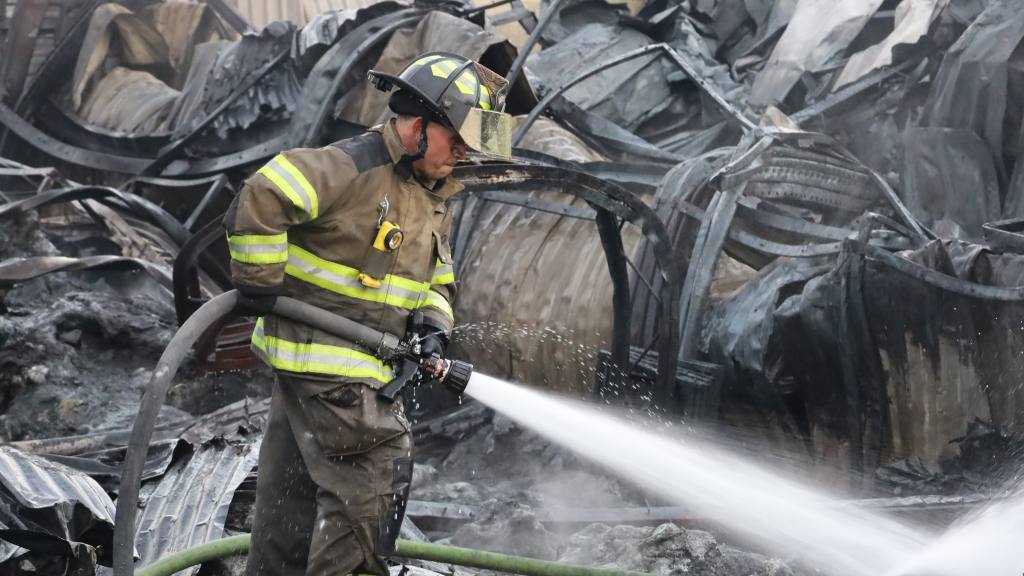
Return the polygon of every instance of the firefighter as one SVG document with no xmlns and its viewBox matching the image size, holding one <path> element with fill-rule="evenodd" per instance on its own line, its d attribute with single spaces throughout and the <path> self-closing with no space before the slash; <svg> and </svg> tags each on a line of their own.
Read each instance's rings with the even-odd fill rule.
<svg viewBox="0 0 1024 576">
<path fill-rule="evenodd" d="M 375 393 L 392 379 L 394 370 L 371 350 L 270 313 L 278 295 L 299 299 L 373 328 L 400 336 L 410 329 L 420 333 L 423 355 L 444 354 L 453 321 L 454 276 L 449 241 L 451 213 L 446 201 L 462 187 L 449 176 L 468 148 L 505 159 L 510 155 L 510 117 L 503 113 L 505 79 L 474 61 L 449 53 L 426 53 L 395 76 L 371 70 L 369 77 L 378 89 L 392 93 L 388 103 L 395 117 L 359 136 L 317 149 L 296 149 L 282 152 L 247 180 L 225 218 L 234 284 L 240 293 L 237 314 L 258 317 L 251 348 L 276 372 L 271 411 L 260 451 L 255 517 L 246 575 L 341 575 L 353 573 L 389 574 L 384 558 L 394 552 L 412 473 L 412 439 L 401 397 L 390 403 Z M 415 313 L 423 322 L 410 328 L 408 318 Z"/>
</svg>

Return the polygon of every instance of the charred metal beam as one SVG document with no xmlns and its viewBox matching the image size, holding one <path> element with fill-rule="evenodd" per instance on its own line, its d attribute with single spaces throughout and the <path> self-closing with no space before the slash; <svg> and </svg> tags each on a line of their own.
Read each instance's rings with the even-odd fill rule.
<svg viewBox="0 0 1024 576">
<path fill-rule="evenodd" d="M 597 227 L 606 256 L 606 260 L 613 287 L 613 332 L 611 356 L 612 362 L 621 369 L 626 369 L 629 365 L 631 306 L 631 299 L 628 270 L 626 262 L 627 258 L 623 245 L 617 218 L 610 211 L 598 209 L 596 219 Z"/>
<path fill-rule="evenodd" d="M 150 164 L 149 159 L 121 156 L 88 150 L 61 142 L 42 132 L 23 119 L 11 109 L 0 103 L 0 123 L 29 145 L 55 158 L 77 165 L 102 170 L 126 174 L 137 174 Z"/>
<path fill-rule="evenodd" d="M 664 44 L 651 44 L 626 53 L 589 69 L 564 83 L 556 89 L 548 92 L 534 108 L 513 135 L 512 140 L 513 146 L 518 146 L 529 129 L 537 119 L 550 105 L 557 97 L 577 84 L 599 73 L 618 65 L 663 49 Z"/>
<path fill-rule="evenodd" d="M 147 261 L 135 258 L 107 255 L 100 255 L 80 258 L 57 256 L 25 257 L 12 258 L 0 262 L 0 287 L 7 287 L 55 272 L 101 268 L 111 268 L 141 270 L 147 273 L 164 287 L 170 289 L 172 285 L 171 279 L 166 270 Z"/>
<path fill-rule="evenodd" d="M 776 230 L 824 240 L 842 241 L 855 233 L 853 230 L 820 224 L 797 218 L 769 212 L 760 208 L 758 203 L 753 202 L 747 198 L 742 198 L 738 201 L 737 214 L 741 220 L 757 223 L 759 225 Z"/>
<path fill-rule="evenodd" d="M 135 178 L 122 185 L 121 189 L 130 193 L 134 192 L 139 184 L 150 186 L 175 189 L 190 188 L 202 186 L 207 186 L 207 191 L 192 211 L 182 226 L 186 231 L 190 231 L 208 206 L 219 194 L 226 190 L 231 191 L 230 180 L 223 173 L 218 175 L 201 178 L 189 179 L 180 179 L 145 177 Z"/>
<path fill-rule="evenodd" d="M 844 248 L 841 241 L 795 245 L 776 242 L 765 239 L 745 230 L 731 228 L 728 232 L 728 239 L 742 246 L 776 257 L 807 258 L 838 254 Z M 688 217 L 703 222 L 707 215 L 706 211 L 686 201 L 677 199 L 673 201 L 673 206 Z M 770 227 L 777 222 L 774 215 L 767 216 L 761 211 L 745 211 L 744 215 L 750 222 Z M 872 244 L 877 244 L 890 249 L 902 249 L 907 247 L 897 240 L 871 239 Z M 787 224 L 782 230 L 803 234 L 802 227 L 791 227 Z M 844 229 L 835 228 L 836 233 Z M 852 229 L 848 235 L 853 233 Z"/>
<path fill-rule="evenodd" d="M 181 325 L 205 302 L 199 280 L 198 261 L 214 262 L 218 266 L 216 275 L 211 275 L 221 288 L 226 290 L 232 287 L 230 271 L 223 267 L 218 259 L 208 252 L 214 242 L 224 242 L 224 233 L 221 218 L 215 218 L 189 238 L 182 246 L 174 261 L 172 276 L 174 303 L 177 321 Z M 250 350 L 250 338 L 254 323 L 244 318 L 224 318 L 217 322 L 199 338 L 196 344 L 196 356 L 203 370 L 215 371 L 256 367 L 261 363 Z"/>
<path fill-rule="evenodd" d="M 30 115 L 33 109 L 56 91 L 57 86 L 67 81 L 68 70 L 73 70 L 89 23 L 96 8 L 108 0 L 89 0 L 87 4 L 80 7 L 79 17 L 68 28 L 40 67 L 38 72 L 27 88 L 21 95 L 14 108 L 19 114 Z M 3 143 L 0 138 L 0 151 Z"/>
<path fill-rule="evenodd" d="M 357 63 L 365 57 L 381 42 L 389 38 L 394 31 L 417 23 L 427 11 L 422 6 L 402 9 L 373 19 L 346 35 L 323 56 L 310 73 L 303 87 L 303 97 L 293 114 L 293 125 L 289 131 L 286 149 L 317 144 L 323 123 L 335 105 L 334 95 L 338 93 L 343 82 L 352 80 L 352 73 Z"/>
<path fill-rule="evenodd" d="M 519 22 L 522 27 L 529 35 L 537 25 L 537 20 L 533 13 L 526 9 L 521 0 L 513 0 L 513 9 L 521 9 L 525 11 L 527 15 L 523 18 L 519 19 Z"/>
<path fill-rule="evenodd" d="M 913 68 L 919 64 L 919 60 L 911 59 L 894 66 L 878 70 L 853 83 L 848 85 L 813 104 L 791 115 L 790 119 L 799 125 L 817 117 L 824 115 L 836 107 L 852 99 Z"/>
<path fill-rule="evenodd" d="M 542 15 L 539 21 L 533 28 L 524 44 L 520 47 L 516 58 L 510 68 L 506 76 L 506 80 L 509 86 L 513 84 L 517 78 L 526 60 L 543 31 L 559 10 L 563 0 L 553 0 Z"/>
<path fill-rule="evenodd" d="M 737 109 L 722 96 L 718 89 L 705 79 L 682 54 L 667 44 L 663 44 L 664 49 L 669 58 L 675 62 L 677 66 L 711 98 L 730 117 L 736 120 L 745 131 L 756 129 L 756 124 L 742 112 Z"/>
<path fill-rule="evenodd" d="M 937 271 L 891 253 L 883 249 L 866 243 L 850 240 L 846 243 L 852 252 L 863 255 L 908 276 L 945 291 L 977 299 L 1010 302 L 1017 302 L 1024 301 L 1024 286 L 1010 287 L 1005 287 L 986 285 L 971 282 Z"/>
<path fill-rule="evenodd" d="M 471 237 L 475 235 L 477 224 L 477 216 L 480 209 L 486 202 L 477 195 L 470 195 L 462 199 L 462 205 L 453 226 L 456 231 L 453 244 L 454 248 L 453 259 L 457 276 L 461 273 L 464 257 Z"/>
<path fill-rule="evenodd" d="M 745 132 L 757 127 L 754 123 L 725 99 L 716 88 L 701 77 L 687 60 L 672 47 L 664 43 L 658 43 L 645 46 L 626 53 L 586 70 L 548 93 L 544 97 L 534 108 L 513 135 L 513 146 L 518 145 L 530 127 L 555 99 L 577 84 L 612 67 L 655 52 L 662 52 L 698 85 L 700 89 L 716 102 L 728 116 L 740 124 Z"/>
<path fill-rule="evenodd" d="M 506 204 L 520 206 L 534 210 L 567 217 L 593 221 L 597 215 L 596 210 L 551 202 L 547 202 L 542 200 L 524 195 L 493 190 L 480 193 L 478 197 L 485 200 Z"/>
<path fill-rule="evenodd" d="M 680 346 L 680 358 L 686 360 L 696 360 L 697 341 L 701 328 L 705 301 L 712 282 L 719 255 L 725 242 L 736 212 L 737 201 L 745 188 L 734 188 L 716 193 L 706 213 L 711 215 L 702 221 L 690 260 L 689 270 L 684 281 L 680 314 L 682 322 Z"/>
<path fill-rule="evenodd" d="M 247 166 L 267 160 L 282 150 L 288 149 L 288 135 L 285 133 L 240 151 L 209 158 L 182 160 L 173 161 L 162 172 L 162 176 L 194 176 L 208 174 L 215 174 Z"/>
<path fill-rule="evenodd" d="M 54 204 L 80 200 L 95 200 L 103 202 L 116 201 L 115 206 L 138 215 L 159 227 L 179 246 L 184 245 L 190 236 L 189 231 L 171 215 L 154 203 L 140 196 L 112 188 L 100 186 L 75 186 L 46 191 L 19 201 L 0 206 L 0 219 L 16 213 L 21 213 Z M 222 286 L 229 281 L 230 276 L 220 263 L 207 255 L 201 255 L 204 269 Z"/>
<path fill-rule="evenodd" d="M 235 8 L 228 4 L 223 0 L 207 0 L 207 2 L 224 21 L 242 35 L 256 32 L 256 30 L 249 21 L 244 18 Z"/>
<path fill-rule="evenodd" d="M 197 265 L 200 255 L 207 250 L 212 243 L 223 236 L 223 228 L 219 219 L 214 219 L 184 242 L 175 258 L 173 266 L 173 288 L 175 309 L 179 325 L 183 322 L 203 304 L 200 288 Z M 222 272 L 227 275 L 227 285 L 223 284 L 224 278 L 219 279 L 223 288 L 227 289 L 231 288 L 230 273 L 226 271 Z"/>
<path fill-rule="evenodd" d="M 1024 219 L 1020 218 L 1015 218 L 987 223 L 982 226 L 985 239 L 991 247 L 997 250 L 1019 253 L 1024 253 Z"/>
<path fill-rule="evenodd" d="M 169 133 L 139 134 L 127 134 L 108 130 L 95 126 L 85 124 L 55 103 L 53 99 L 45 99 L 33 115 L 33 124 L 45 133 L 64 143 L 97 152 L 101 152 L 119 156 L 129 156 L 149 159 L 155 156 L 161 148 L 170 141 Z"/>
<path fill-rule="evenodd" d="M 94 186 L 82 186 L 78 187 L 54 189 L 25 199 L 0 206 L 0 219 L 14 213 L 22 213 L 52 204 L 80 200 L 93 199 L 97 200 L 106 197 L 122 198 L 121 192 L 113 188 Z"/>
<path fill-rule="evenodd" d="M 153 175 L 161 173 L 166 166 L 188 145 L 192 142 L 215 120 L 239 98 L 247 92 L 287 59 L 291 50 L 290 45 L 280 52 L 260 67 L 250 72 L 219 105 L 201 120 L 193 125 L 188 133 L 161 149 L 153 162 L 142 171 L 142 175 Z"/>
<path fill-rule="evenodd" d="M 8 35 L 3 59 L 2 78 L 7 96 L 15 100 L 22 92 L 29 70 L 38 35 L 38 30 L 46 13 L 49 4 L 48 0 L 17 0 L 14 7 L 13 17 L 8 25 Z"/>
<path fill-rule="evenodd" d="M 5 444 L 25 452 L 40 454 L 71 456 L 94 451 L 125 446 L 130 438 L 130 429 L 119 429 L 72 436 L 36 439 L 12 442 Z M 153 441 L 160 441 L 177 437 L 190 424 L 195 421 L 193 417 L 186 417 L 158 423 L 154 428 Z"/>
<path fill-rule="evenodd" d="M 192 230 L 201 216 L 215 199 L 223 192 L 227 191 L 231 192 L 230 182 L 226 176 L 222 174 L 210 185 L 207 191 L 186 220 L 183 226 L 188 230 Z"/>
<path fill-rule="evenodd" d="M 466 7 L 458 12 L 459 16 L 464 18 L 472 16 L 478 13 L 483 12 L 498 7 L 515 2 L 517 0 L 497 0 L 497 1 L 478 6 Z"/>
<path fill-rule="evenodd" d="M 478 194 L 485 191 L 500 190 L 507 192 L 536 190 L 538 186 L 547 186 L 583 199 L 597 209 L 599 222 L 603 212 L 637 226 L 649 241 L 663 281 L 662 294 L 659 304 L 661 322 L 659 322 L 659 358 L 658 387 L 664 398 L 670 403 L 675 401 L 674 373 L 678 349 L 678 302 L 675 295 L 679 293 L 679 274 L 671 249 L 671 243 L 667 232 L 655 213 L 637 197 L 618 186 L 585 173 L 549 166 L 501 163 L 461 166 L 456 169 L 457 175 L 467 194 Z M 626 320 L 621 321 L 617 310 L 613 348 L 629 346 L 628 298 L 626 304 Z M 624 254 L 605 242 L 601 237 L 608 261 L 622 259 Z M 617 222 L 604 223 L 604 234 L 619 234 Z M 621 297 L 612 296 L 618 308 L 622 301 Z M 620 261 L 616 269 L 626 270 L 626 264 Z M 613 284 L 617 293 L 621 290 L 621 285 Z M 625 295 L 629 294 L 627 281 Z"/>
</svg>

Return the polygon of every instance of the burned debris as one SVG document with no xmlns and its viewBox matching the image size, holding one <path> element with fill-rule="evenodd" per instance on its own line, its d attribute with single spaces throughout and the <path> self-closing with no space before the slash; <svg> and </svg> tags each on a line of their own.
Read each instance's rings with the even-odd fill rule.
<svg viewBox="0 0 1024 576">
<path fill-rule="evenodd" d="M 839 487 L 860 505 L 947 519 L 1000 496 L 1007 464 L 1021 461 L 1024 358 L 1019 352 L 1024 310 L 1024 165 L 1018 164 L 1024 131 L 1024 12 L 1015 0 L 628 0 L 361 2 L 0 0 L 0 437 L 0 569 L 17 574 L 95 574 L 110 563 L 113 508 L 132 421 L 157 359 L 175 331 L 207 300 L 232 288 L 222 217 L 245 179 L 282 149 L 326 146 L 387 118 L 386 97 L 365 79 L 370 68 L 392 73 L 423 51 L 456 52 L 511 78 L 506 110 L 515 115 L 514 156 L 505 162 L 474 155 L 455 170 L 467 189 L 455 197 L 451 244 L 460 285 L 454 346 L 487 374 L 609 404 L 635 415 L 722 434 L 746 451 L 785 453 L 788 467 Z M 623 570 L 725 575 L 814 573 L 799 560 L 740 551 L 706 519 L 648 496 L 484 408 L 423 388 L 416 396 L 417 469 L 402 536 Z M 253 322 L 235 318 L 204 333 L 163 407 L 146 460 L 135 546 L 142 567 L 173 551 L 250 530 L 258 454 L 272 378 L 248 349 Z M 212 563 L 192 574 L 233 574 L 239 566 Z M 465 569 L 420 562 L 421 569 L 451 574 Z"/>
</svg>

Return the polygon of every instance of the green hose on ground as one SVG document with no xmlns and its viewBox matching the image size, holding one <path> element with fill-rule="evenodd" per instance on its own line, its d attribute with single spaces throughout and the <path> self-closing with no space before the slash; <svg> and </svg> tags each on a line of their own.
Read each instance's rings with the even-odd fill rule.
<svg viewBox="0 0 1024 576">
<path fill-rule="evenodd" d="M 641 573 L 579 566 L 457 547 L 403 540 L 399 540 L 393 556 L 411 559 L 426 560 L 527 576 L 645 576 Z M 250 544 L 250 534 L 243 534 L 209 542 L 166 557 L 136 572 L 134 576 L 171 576 L 177 572 L 205 562 L 246 552 Z"/>
</svg>

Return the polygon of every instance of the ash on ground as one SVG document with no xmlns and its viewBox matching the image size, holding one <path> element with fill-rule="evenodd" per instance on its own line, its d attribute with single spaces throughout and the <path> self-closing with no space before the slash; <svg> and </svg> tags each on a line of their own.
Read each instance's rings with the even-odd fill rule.
<svg viewBox="0 0 1024 576">
<path fill-rule="evenodd" d="M 714 576 L 755 576 L 812 574 L 791 562 L 743 550 L 725 543 L 708 531 L 684 527 L 682 522 L 656 522 L 645 525 L 616 524 L 611 518 L 606 522 L 585 522 L 585 517 L 604 510 L 649 508 L 668 504 L 647 498 L 642 491 L 609 475 L 533 433 L 523 429 L 504 416 L 481 410 L 477 426 L 452 438 L 436 434 L 418 443 L 411 500 L 458 504 L 455 515 L 474 513 L 470 522 L 438 518 L 416 519 L 417 525 L 435 542 L 567 563 L 656 574 L 688 574 Z"/>
<path fill-rule="evenodd" d="M 0 440 L 7 441 L 74 435 L 131 427 L 144 389 L 162 352 L 177 330 L 173 300 L 165 288 L 142 272 L 105 270 L 99 271 L 56 272 L 33 279 L 0 292 Z M 267 394 L 270 377 L 264 374 L 227 374 L 196 376 L 186 364 L 172 388 L 160 417 L 162 421 L 179 420 L 206 413 L 244 397 Z M 57 254 L 35 217 L 29 216 L 1 229 L 2 257 L 50 256 Z"/>
</svg>

